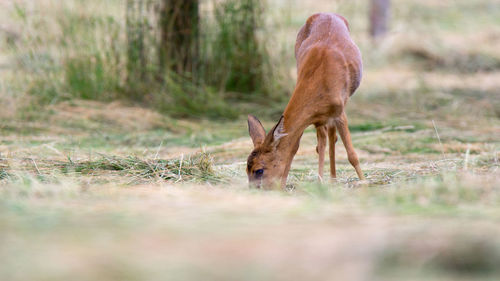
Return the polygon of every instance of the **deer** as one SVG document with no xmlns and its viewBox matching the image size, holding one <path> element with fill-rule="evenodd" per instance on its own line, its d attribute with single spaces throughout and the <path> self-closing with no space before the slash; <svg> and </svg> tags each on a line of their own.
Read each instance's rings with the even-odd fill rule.
<svg viewBox="0 0 500 281">
<path fill-rule="evenodd" d="M 335 154 L 335 145 L 337 141 L 337 131 L 340 136 L 347 152 L 348 160 L 355 170 L 360 180 L 365 180 L 359 160 L 352 143 L 345 108 L 347 102 L 359 86 L 362 78 L 362 60 L 360 50 L 351 38 L 348 22 L 344 17 L 333 13 L 318 13 L 309 17 L 298 33 L 295 46 L 295 54 L 297 69 L 297 81 L 291 97 L 278 122 L 267 134 L 261 122 L 254 115 L 248 115 L 248 126 L 249 134 L 253 143 L 253 149 L 248 157 L 246 170 L 250 186 L 260 188 L 271 189 L 277 187 L 285 188 L 292 161 L 299 147 L 300 141 L 304 131 L 309 125 L 314 125 L 316 130 L 317 144 L 316 150 L 319 156 L 318 171 L 318 177 L 322 182 L 327 140 L 329 146 L 330 168 L 330 175 L 332 179 L 336 179 Z"/>
</svg>

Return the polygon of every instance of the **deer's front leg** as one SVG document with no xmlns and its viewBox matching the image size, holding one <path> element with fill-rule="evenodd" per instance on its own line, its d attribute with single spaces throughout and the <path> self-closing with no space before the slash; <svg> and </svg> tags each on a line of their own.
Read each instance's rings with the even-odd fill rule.
<svg viewBox="0 0 500 281">
<path fill-rule="evenodd" d="M 317 145 L 316 150 L 319 156 L 318 177 L 321 182 L 323 178 L 324 163 L 327 134 L 327 128 L 324 124 L 323 126 L 318 126 L 316 127 L 317 139 Z"/>
</svg>

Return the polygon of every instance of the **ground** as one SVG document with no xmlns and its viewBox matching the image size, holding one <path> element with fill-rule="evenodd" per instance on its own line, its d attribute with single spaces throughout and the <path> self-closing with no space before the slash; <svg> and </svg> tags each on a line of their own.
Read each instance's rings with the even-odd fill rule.
<svg viewBox="0 0 500 281">
<path fill-rule="evenodd" d="M 6 133 L 0 139 L 2 151 L 2 179 L 0 211 L 2 280 L 126 279 L 171 280 L 263 280 L 317 279 L 364 280 L 424 280 L 497 279 L 500 259 L 499 221 L 500 209 L 498 158 L 498 125 L 469 128 L 465 133 L 454 121 L 417 120 L 396 125 L 379 122 L 352 123 L 353 137 L 368 182 L 359 182 L 348 162 L 341 142 L 337 143 L 339 177 L 336 182 L 320 184 L 316 179 L 315 133 L 311 128 L 305 133 L 289 179 L 292 188 L 287 191 L 250 190 L 246 184 L 245 159 L 251 147 L 244 120 L 222 124 L 211 122 L 174 121 L 144 109 L 115 104 L 78 101 L 71 104 L 60 104 L 55 107 L 49 123 L 22 125 L 38 132 Z"/>
</svg>

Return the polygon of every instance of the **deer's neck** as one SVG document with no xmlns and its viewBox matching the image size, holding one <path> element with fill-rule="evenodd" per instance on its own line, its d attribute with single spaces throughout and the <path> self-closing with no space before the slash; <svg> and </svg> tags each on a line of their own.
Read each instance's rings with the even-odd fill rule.
<svg viewBox="0 0 500 281">
<path fill-rule="evenodd" d="M 304 131 L 311 123 L 311 115 L 305 110 L 304 105 L 299 99 L 300 97 L 297 93 L 298 89 L 296 89 L 292 97 L 283 114 L 284 118 L 284 127 L 286 135 L 280 142 L 278 146 L 279 158 L 285 163 L 285 167 L 282 179 L 282 185 L 286 184 L 286 179 L 293 159 L 299 147 L 300 140 Z"/>
</svg>

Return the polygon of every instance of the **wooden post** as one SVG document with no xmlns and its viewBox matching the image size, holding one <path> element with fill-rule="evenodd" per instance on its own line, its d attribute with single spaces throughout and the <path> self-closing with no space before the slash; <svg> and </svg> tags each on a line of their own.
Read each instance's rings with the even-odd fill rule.
<svg viewBox="0 0 500 281">
<path fill-rule="evenodd" d="M 388 21 L 390 4 L 390 0 L 371 0 L 370 12 L 369 13 L 370 23 L 369 30 L 370 34 L 373 39 L 378 39 L 384 36 L 387 32 L 388 26 L 387 28 Z"/>
</svg>

